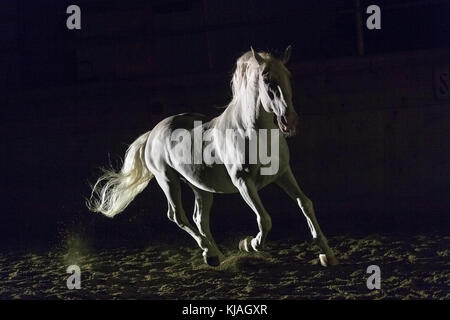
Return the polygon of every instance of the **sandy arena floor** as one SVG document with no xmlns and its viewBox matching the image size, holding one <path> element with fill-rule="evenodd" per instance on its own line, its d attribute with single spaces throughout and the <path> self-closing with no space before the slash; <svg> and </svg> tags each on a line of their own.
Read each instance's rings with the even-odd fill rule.
<svg viewBox="0 0 450 320">
<path fill-rule="evenodd" d="M 432 236 L 398 237 L 373 235 L 364 238 L 342 237 L 329 238 L 329 242 L 335 249 L 341 262 L 339 266 L 331 268 L 322 268 L 318 260 L 318 251 L 307 242 L 297 243 L 286 241 L 269 242 L 267 252 L 260 254 L 241 254 L 230 245 L 224 251 L 228 258 L 216 269 L 203 264 L 200 251 L 193 242 L 179 248 L 163 246 L 154 246 L 143 249 L 122 248 L 92 251 L 85 249 L 81 241 L 73 240 L 69 249 L 55 249 L 44 254 L 19 254 L 10 252 L 0 254 L 0 298 L 5 299 L 172 299 L 250 299 L 254 298 L 273 299 L 450 299 L 450 265 L 449 252 L 450 236 L 442 237 Z M 366 268 L 373 263 L 381 267 L 381 290 L 369 291 L 366 286 Z M 66 286 L 66 267 L 71 264 L 77 264 L 81 269 L 81 290 L 69 290 Z"/>
</svg>

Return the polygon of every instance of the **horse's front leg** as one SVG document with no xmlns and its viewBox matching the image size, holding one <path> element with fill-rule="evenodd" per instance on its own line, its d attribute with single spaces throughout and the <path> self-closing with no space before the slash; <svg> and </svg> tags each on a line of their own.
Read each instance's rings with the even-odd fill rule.
<svg viewBox="0 0 450 320">
<path fill-rule="evenodd" d="M 326 262 L 321 256 L 321 262 L 325 267 L 327 263 L 334 265 L 338 264 L 338 261 L 332 249 L 328 245 L 327 240 L 322 231 L 316 218 L 312 201 L 305 195 L 298 185 L 290 167 L 289 167 L 283 175 L 278 178 L 277 183 L 289 196 L 297 202 L 306 219 L 314 240 L 324 253 L 326 257 Z"/>
<path fill-rule="evenodd" d="M 259 232 L 255 237 L 247 237 L 239 242 L 239 249 L 248 252 L 253 250 L 258 251 L 263 248 L 266 237 L 272 226 L 271 218 L 268 213 L 265 209 L 258 194 L 258 191 L 254 183 L 251 179 L 247 178 L 238 178 L 233 181 L 235 185 L 239 191 L 241 195 L 246 202 L 254 212 L 256 214 Z"/>
</svg>

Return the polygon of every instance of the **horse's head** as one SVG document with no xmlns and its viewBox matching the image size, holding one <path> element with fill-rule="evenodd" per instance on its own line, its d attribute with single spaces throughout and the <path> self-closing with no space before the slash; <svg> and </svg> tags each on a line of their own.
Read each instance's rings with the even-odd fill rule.
<svg viewBox="0 0 450 320">
<path fill-rule="evenodd" d="M 277 59 L 267 54 L 260 54 L 251 49 L 254 57 L 258 63 L 260 72 L 258 83 L 259 94 L 262 105 L 266 112 L 273 113 L 276 117 L 280 129 L 285 135 L 290 136 L 295 135 L 297 129 L 298 117 L 292 102 L 292 91 L 290 77 L 290 73 L 285 66 L 289 59 L 291 54 L 291 46 L 287 46 L 282 59 Z"/>
</svg>

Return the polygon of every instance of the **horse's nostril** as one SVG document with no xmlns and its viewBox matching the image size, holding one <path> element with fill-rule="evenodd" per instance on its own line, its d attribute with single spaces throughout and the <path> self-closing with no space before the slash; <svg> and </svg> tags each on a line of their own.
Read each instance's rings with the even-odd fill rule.
<svg viewBox="0 0 450 320">
<path fill-rule="evenodd" d="M 281 119 L 281 123 L 286 126 L 288 125 L 288 122 L 286 116 L 282 116 Z"/>
</svg>

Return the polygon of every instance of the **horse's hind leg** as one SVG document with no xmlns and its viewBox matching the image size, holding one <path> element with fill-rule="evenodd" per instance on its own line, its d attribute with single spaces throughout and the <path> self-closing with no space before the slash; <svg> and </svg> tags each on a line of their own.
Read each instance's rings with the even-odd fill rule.
<svg viewBox="0 0 450 320">
<path fill-rule="evenodd" d="M 193 219 L 200 233 L 208 239 L 213 249 L 213 253 L 217 253 L 218 258 L 223 260 L 223 255 L 220 251 L 217 245 L 212 236 L 210 228 L 210 213 L 213 201 L 213 194 L 199 189 L 191 184 L 189 184 L 193 191 L 195 196 L 195 202 L 194 206 Z"/>
<path fill-rule="evenodd" d="M 328 245 L 326 237 L 324 236 L 316 218 L 314 209 L 312 201 L 305 195 L 298 185 L 296 180 L 290 168 L 288 168 L 286 172 L 277 180 L 277 184 L 293 199 L 297 202 L 306 219 L 312 235 L 314 240 L 321 249 L 325 254 L 328 262 L 330 265 L 334 265 L 338 264 L 338 261 L 334 254 L 332 250 Z M 321 261 L 322 265 L 327 263 L 325 261 Z"/>
<path fill-rule="evenodd" d="M 154 173 L 158 183 L 165 194 L 168 202 L 168 216 L 170 220 L 174 222 L 182 229 L 191 235 L 203 251 L 203 256 L 206 263 L 215 266 L 219 264 L 219 260 L 218 255 L 214 256 L 215 253 L 208 239 L 199 233 L 197 229 L 190 223 L 182 206 L 181 197 L 180 178 L 179 180 L 178 174 L 171 169 L 166 169 L 164 173 Z"/>
</svg>

